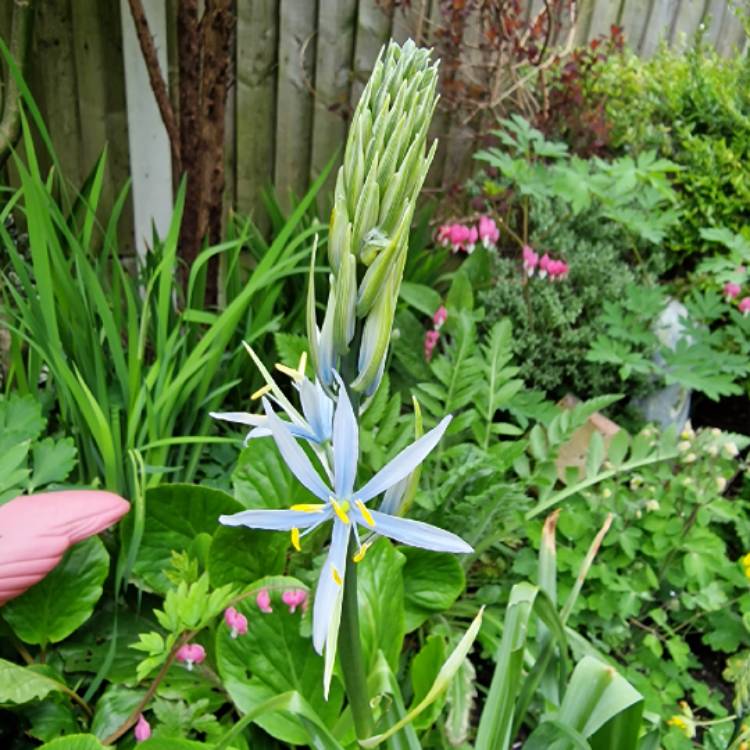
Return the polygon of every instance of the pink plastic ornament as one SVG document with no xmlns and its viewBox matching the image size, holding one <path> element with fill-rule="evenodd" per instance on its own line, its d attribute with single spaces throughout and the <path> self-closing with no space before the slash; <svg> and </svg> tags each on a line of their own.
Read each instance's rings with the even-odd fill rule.
<svg viewBox="0 0 750 750">
<path fill-rule="evenodd" d="M 129 510 L 129 502 L 110 492 L 83 490 L 69 490 L 18 497 L 0 507 L 0 605 L 21 594 L 44 577 L 57 565 L 68 548 L 77 543 L 102 531 L 116 522 Z"/>
</svg>

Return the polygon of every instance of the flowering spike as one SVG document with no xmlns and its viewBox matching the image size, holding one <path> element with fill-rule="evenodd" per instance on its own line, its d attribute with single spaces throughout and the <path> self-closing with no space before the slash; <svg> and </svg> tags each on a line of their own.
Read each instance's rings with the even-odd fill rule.
<svg viewBox="0 0 750 750">
<path fill-rule="evenodd" d="M 341 358 L 347 354 L 352 341 L 360 341 L 357 376 L 355 389 L 369 395 L 375 391 L 382 376 L 406 255 L 409 227 L 418 195 L 435 152 L 434 146 L 425 154 L 427 133 L 436 101 L 437 67 L 430 64 L 428 50 L 417 48 L 410 40 L 401 47 L 392 41 L 383 51 L 355 109 L 341 167 L 337 176 L 333 209 L 329 225 L 328 252 L 331 269 L 331 292 L 322 328 L 318 333 L 314 307 L 308 303 L 308 334 L 319 380 L 327 387 L 332 384 L 332 371 L 341 369 Z M 315 293 L 310 283 L 308 295 Z"/>
</svg>

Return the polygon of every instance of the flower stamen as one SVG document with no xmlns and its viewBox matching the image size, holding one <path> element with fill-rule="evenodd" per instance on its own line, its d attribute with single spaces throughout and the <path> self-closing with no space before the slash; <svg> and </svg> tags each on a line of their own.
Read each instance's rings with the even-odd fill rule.
<svg viewBox="0 0 750 750">
<path fill-rule="evenodd" d="M 299 529 L 295 527 L 291 529 L 291 542 L 296 551 L 301 551 L 300 538 L 300 533 Z"/>
<path fill-rule="evenodd" d="M 270 384 L 266 384 L 254 392 L 251 396 L 251 400 L 257 400 L 267 394 L 272 390 L 272 386 Z"/>
<path fill-rule="evenodd" d="M 335 566 L 331 565 L 331 570 L 333 579 L 335 583 L 339 586 L 343 586 L 343 581 L 338 571 Z"/>
<path fill-rule="evenodd" d="M 290 509 L 293 511 L 308 513 L 321 513 L 325 508 L 325 504 L 311 504 L 304 503 L 302 504 L 296 504 L 291 506 Z"/>
<path fill-rule="evenodd" d="M 367 524 L 371 527 L 375 527 L 375 521 L 370 512 L 363 502 L 360 499 L 355 500 L 355 504 Z"/>
<path fill-rule="evenodd" d="M 365 543 L 361 545 L 359 549 L 352 558 L 354 563 L 358 563 L 362 561 L 365 556 L 367 551 L 371 545 L 370 541 Z"/>
<path fill-rule="evenodd" d="M 330 496 L 330 502 L 337 516 L 343 523 L 348 524 L 350 523 L 350 519 L 346 513 L 346 509 L 334 498 Z"/>
</svg>

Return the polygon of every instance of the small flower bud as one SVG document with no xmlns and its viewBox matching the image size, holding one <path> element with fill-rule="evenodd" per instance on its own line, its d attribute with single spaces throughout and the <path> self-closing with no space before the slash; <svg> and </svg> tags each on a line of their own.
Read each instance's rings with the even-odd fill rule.
<svg viewBox="0 0 750 750">
<path fill-rule="evenodd" d="M 296 589 L 282 592 L 282 601 L 288 606 L 290 613 L 294 613 L 299 606 L 306 607 L 308 597 L 307 592 L 301 589 Z"/>
<path fill-rule="evenodd" d="M 152 733 L 150 724 L 141 713 L 140 715 L 134 729 L 134 735 L 136 742 L 140 743 L 150 738 Z"/>
<path fill-rule="evenodd" d="M 233 607 L 229 607 L 225 611 L 224 615 L 225 621 L 230 630 L 231 639 L 235 639 L 239 636 L 247 634 L 248 630 L 248 625 L 247 618 Z"/>
</svg>

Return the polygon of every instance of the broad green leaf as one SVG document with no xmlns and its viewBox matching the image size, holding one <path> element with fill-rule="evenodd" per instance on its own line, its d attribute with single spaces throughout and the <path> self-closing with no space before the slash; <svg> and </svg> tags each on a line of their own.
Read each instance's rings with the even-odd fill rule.
<svg viewBox="0 0 750 750">
<path fill-rule="evenodd" d="M 172 551 L 191 552 L 200 559 L 202 555 L 196 545 L 200 545 L 207 535 L 212 536 L 220 527 L 218 519 L 220 515 L 242 511 L 241 507 L 229 494 L 199 485 L 160 485 L 146 493 L 145 527 L 137 559 L 132 574 L 149 588 L 160 593 L 165 593 L 171 585 L 164 572 L 169 566 Z"/>
<path fill-rule="evenodd" d="M 403 579 L 406 614 L 406 631 L 410 632 L 420 626 L 429 616 L 449 609 L 465 589 L 465 576 L 459 560 L 455 555 L 430 551 L 417 548 L 406 547 L 399 550 L 407 557 L 403 570 Z"/>
<path fill-rule="evenodd" d="M 33 466 L 33 471 L 30 479 L 28 491 L 31 492 L 40 487 L 55 482 L 63 482 L 75 466 L 76 460 L 76 448 L 71 438 L 59 440 L 46 439 L 32 446 Z"/>
<path fill-rule="evenodd" d="M 127 688 L 119 685 L 109 685 L 97 702 L 96 709 L 89 730 L 98 737 L 102 739 L 107 737 L 125 722 L 142 699 L 145 691 Z"/>
<path fill-rule="evenodd" d="M 24 705 L 18 710 L 31 725 L 26 731 L 30 736 L 43 742 L 48 742 L 62 735 L 74 734 L 79 728 L 77 718 L 69 700 L 63 696 L 55 697 L 48 695 L 44 700 Z"/>
<path fill-rule="evenodd" d="M 43 745 L 39 750 L 106 750 L 96 737 L 90 734 L 76 734 L 55 739 L 50 742 Z"/>
<path fill-rule="evenodd" d="M 249 584 L 265 576 L 278 575 L 283 572 L 289 541 L 288 535 L 271 531 L 253 530 L 242 527 L 225 527 L 221 526 L 213 535 L 208 555 L 207 568 L 212 586 L 217 587 L 228 584 L 241 585 Z"/>
<path fill-rule="evenodd" d="M 318 502 L 293 476 L 283 461 L 273 440 L 254 440 L 249 447 L 242 451 L 232 478 L 237 501 L 246 508 L 285 508 L 294 504 Z"/>
<path fill-rule="evenodd" d="M 405 281 L 401 283 L 400 294 L 400 299 L 424 315 L 432 317 L 441 304 L 441 297 L 433 288 L 425 285 Z"/>
<path fill-rule="evenodd" d="M 223 623 L 216 631 L 216 656 L 218 672 L 235 706 L 243 713 L 248 713 L 260 703 L 290 691 L 300 692 L 326 725 L 332 726 L 339 714 L 343 697 L 339 682 L 334 678 L 328 702 L 323 699 L 323 659 L 314 651 L 309 634 L 309 614 L 304 615 L 300 609 L 292 614 L 280 598 L 284 590 L 305 588 L 304 584 L 291 577 L 271 577 L 257 582 L 249 591 L 249 595 L 234 605 L 248 620 L 248 633 L 235 639 L 231 639 L 229 630 Z M 257 717 L 255 722 L 277 739 L 294 744 L 305 744 L 309 741 L 306 731 L 297 720 L 285 713 L 274 712 Z M 256 594 L 264 586 L 271 595 L 272 613 L 262 613 L 256 603 Z"/>
<path fill-rule="evenodd" d="M 66 688 L 62 683 L 55 680 L 28 667 L 23 667 L 0 658 L 0 703 L 6 703 L 23 704 L 31 701 L 44 699 L 51 692 L 65 692 Z"/>
<path fill-rule="evenodd" d="M 405 558 L 388 540 L 381 538 L 367 551 L 366 557 L 357 565 L 360 638 L 365 661 L 365 670 L 369 673 L 374 667 L 378 651 L 382 651 L 391 668 L 396 670 L 405 632 L 403 570 Z"/>
<path fill-rule="evenodd" d="M 109 556 L 104 545 L 98 537 L 91 537 L 68 550 L 59 564 L 44 578 L 19 597 L 7 603 L 2 610 L 2 615 L 20 639 L 27 643 L 39 645 L 58 642 L 69 636 L 89 618 L 102 593 L 102 586 L 109 568 Z"/>
</svg>

